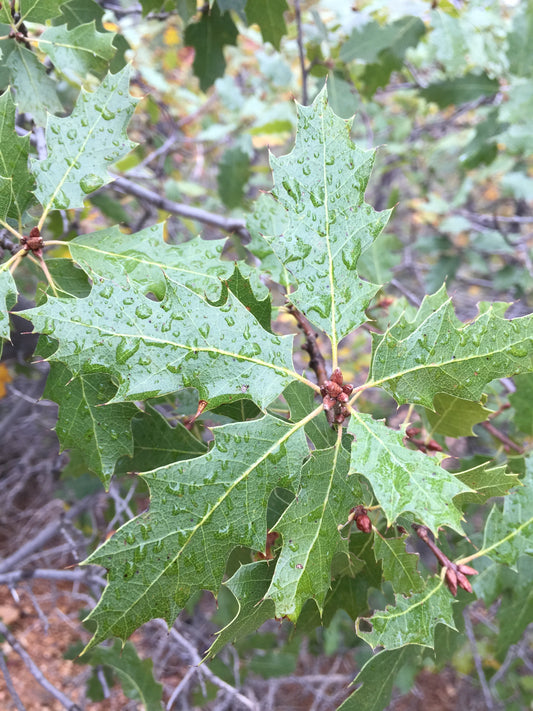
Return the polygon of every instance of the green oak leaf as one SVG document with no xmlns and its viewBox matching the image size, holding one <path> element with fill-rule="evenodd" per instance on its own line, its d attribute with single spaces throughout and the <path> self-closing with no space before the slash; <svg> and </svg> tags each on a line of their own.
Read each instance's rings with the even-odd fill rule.
<svg viewBox="0 0 533 711">
<path fill-rule="evenodd" d="M 287 270 L 276 256 L 264 236 L 283 234 L 287 220 L 287 214 L 284 208 L 277 202 L 271 199 L 269 195 L 262 193 L 255 202 L 253 212 L 247 217 L 247 227 L 251 236 L 250 242 L 246 245 L 248 250 L 261 261 L 261 269 L 271 275 L 273 280 L 282 285 L 288 290 L 291 282 L 291 277 Z"/>
<path fill-rule="evenodd" d="M 20 137 L 15 134 L 15 106 L 10 92 L 6 91 L 0 98 L 0 220 L 13 219 L 21 222 L 23 213 L 33 199 L 31 191 L 33 187 L 33 178 L 28 169 L 29 141 L 29 136 Z"/>
<path fill-rule="evenodd" d="M 520 555 L 525 554 L 533 554 L 533 453 L 530 453 L 526 459 L 526 473 L 521 482 L 523 486 L 516 489 L 504 498 L 502 510 L 495 504 L 488 517 L 485 526 L 482 552 L 496 562 L 502 563 L 514 568 Z"/>
<path fill-rule="evenodd" d="M 145 621 L 162 616 L 170 626 L 191 595 L 201 589 L 217 591 L 221 583 L 228 555 L 238 545 L 264 551 L 267 532 L 266 510 L 269 496 L 276 485 L 291 489 L 296 487 L 302 461 L 308 452 L 301 424 L 292 425 L 267 415 L 259 420 L 216 427 L 214 445 L 208 453 L 194 459 L 172 464 L 141 475 L 151 491 L 151 510 L 130 521 L 88 558 L 84 563 L 101 565 L 109 569 L 109 583 L 99 603 L 89 616 L 99 626 L 89 647 L 110 636 L 126 638 Z"/>
<path fill-rule="evenodd" d="M 99 665 L 109 666 L 119 679 L 123 690 L 126 696 L 142 703 L 145 711 L 161 711 L 162 705 L 163 686 L 154 680 L 153 671 L 153 661 L 149 658 L 141 660 L 134 645 L 129 642 L 123 644 L 117 639 L 110 648 L 99 646 L 83 656 L 82 661 L 94 666 Z"/>
<path fill-rule="evenodd" d="M 351 685 L 361 685 L 340 707 L 336 711 L 382 711 L 389 705 L 395 680 L 403 667 L 413 665 L 420 652 L 420 647 L 416 645 L 406 645 L 396 649 L 384 650 L 373 656 L 365 664 Z"/>
<path fill-rule="evenodd" d="M 337 117 L 328 106 L 327 92 L 324 87 L 310 107 L 299 106 L 298 127 L 295 146 L 290 154 L 277 158 L 272 155 L 270 159 L 275 184 L 273 195 L 287 212 L 284 234 L 264 235 L 276 255 L 293 275 L 298 287 L 289 297 L 296 307 L 331 338 L 335 361 L 338 341 L 366 320 L 365 310 L 379 286 L 359 279 L 357 265 L 360 254 L 370 246 L 386 224 L 391 211 L 377 212 L 364 202 L 364 194 L 375 158 L 375 152 L 358 149 L 349 138 L 351 122 Z"/>
<path fill-rule="evenodd" d="M 395 592 L 405 594 L 420 592 L 424 587 L 425 583 L 417 568 L 419 558 L 417 554 L 409 553 L 405 547 L 407 536 L 399 538 L 391 538 L 375 535 L 374 548 L 376 558 L 382 560 L 384 578 L 390 582 Z"/>
<path fill-rule="evenodd" d="M 296 381 L 288 385 L 283 394 L 286 401 L 289 406 L 291 417 L 291 421 L 299 421 L 316 407 L 315 397 L 316 393 L 310 388 L 303 383 Z M 325 414 L 312 419 L 305 427 L 305 432 L 312 442 L 316 449 L 327 449 L 333 446 L 336 440 L 336 434 L 327 421 Z"/>
<path fill-rule="evenodd" d="M 495 94 L 499 91 L 499 80 L 490 78 L 485 73 L 479 74 L 469 73 L 464 76 L 446 80 L 432 84 L 423 89 L 419 90 L 420 95 L 429 102 L 435 102 L 441 109 L 453 104 L 456 105 L 475 100 L 482 96 L 491 96 Z"/>
<path fill-rule="evenodd" d="M 222 306 L 214 306 L 182 285 L 167 279 L 165 299 L 160 302 L 147 298 L 141 290 L 122 275 L 122 281 L 95 277 L 91 293 L 84 299 L 49 298 L 47 302 L 23 314 L 34 323 L 36 330 L 59 340 L 59 347 L 50 359 L 62 361 L 75 374 L 107 370 L 119 385 L 113 401 L 147 399 L 188 387 L 197 388 L 200 398 L 206 400 L 210 409 L 224 402 L 241 399 L 251 399 L 261 407 L 265 407 L 280 394 L 289 382 L 299 377 L 292 366 L 292 336 L 282 337 L 266 332 L 242 304 L 230 293 Z"/>
<path fill-rule="evenodd" d="M 436 534 L 439 527 L 446 525 L 461 533 L 461 512 L 452 502 L 453 497 L 470 489 L 439 465 L 442 457 L 425 455 L 418 450 L 410 450 L 403 444 L 404 430 L 397 431 L 387 427 L 383 421 L 374 420 L 370 415 L 353 412 L 347 431 L 354 435 L 351 458 L 351 469 L 366 477 L 372 486 L 375 495 L 387 518 L 388 525 L 392 524 L 402 512 L 410 512 Z"/>
<path fill-rule="evenodd" d="M 69 0 L 61 5 L 61 16 L 55 18 L 52 24 L 57 25 L 65 24 L 69 30 L 75 29 L 76 27 L 89 23 L 94 20 L 96 29 L 101 32 L 104 30 L 102 19 L 104 15 L 104 10 L 93 0 Z"/>
<path fill-rule="evenodd" d="M 364 620 L 365 624 L 370 623 L 373 631 L 369 632 L 361 630 L 361 619 L 356 622 L 356 633 L 374 649 L 380 645 L 388 650 L 402 647 L 412 644 L 433 648 L 436 624 L 444 624 L 452 629 L 456 629 L 453 616 L 453 598 L 440 578 L 432 578 L 428 583 L 426 589 L 407 598 L 402 595 L 396 595 L 396 606 L 389 606 L 383 611 L 374 612 L 371 618 Z"/>
<path fill-rule="evenodd" d="M 224 585 L 232 592 L 238 604 L 238 611 L 234 618 L 222 629 L 217 634 L 216 639 L 206 653 L 206 658 L 210 658 L 217 654 L 227 643 L 231 643 L 257 630 L 265 621 L 275 616 L 274 601 L 264 597 L 271 582 L 275 565 L 273 561 L 262 560 L 241 566 Z"/>
<path fill-rule="evenodd" d="M 476 424 L 487 420 L 492 411 L 484 407 L 484 402 L 474 402 L 443 393 L 436 393 L 433 402 L 433 410 L 426 408 L 426 414 L 432 431 L 442 435 L 452 437 L 475 436 L 472 427 Z"/>
<path fill-rule="evenodd" d="M 507 473 L 507 468 L 505 465 L 497 466 L 491 466 L 487 462 L 467 470 L 453 473 L 464 484 L 469 487 L 472 491 L 462 493 L 457 495 L 454 499 L 454 501 L 458 507 L 463 508 L 469 503 L 483 504 L 490 498 L 497 496 L 503 496 L 507 494 L 511 488 L 519 485 L 517 475 L 512 473 Z"/>
<path fill-rule="evenodd" d="M 60 6 L 63 0 L 18 0 L 17 5 L 17 9 L 20 15 L 20 19 L 17 24 L 17 26 L 25 22 L 39 23 L 43 24 L 60 14 Z M 2 2 L 0 5 L 0 21 L 9 24 L 13 22 L 11 14 L 10 2 Z"/>
<path fill-rule="evenodd" d="M 195 55 L 193 66 L 194 72 L 199 79 L 201 91 L 206 91 L 215 81 L 224 74 L 226 63 L 224 58 L 223 49 L 225 45 L 235 45 L 238 31 L 229 13 L 222 14 L 215 3 L 208 13 L 204 11 L 199 22 L 187 26 L 184 40 L 186 45 L 194 47 Z"/>
<path fill-rule="evenodd" d="M 510 646 L 520 640 L 525 629 L 533 620 L 533 569 L 530 556 L 521 556 L 517 562 L 517 574 L 513 575 L 512 584 L 504 591 L 497 615 L 500 626 L 497 642 L 497 655 L 502 661 Z"/>
<path fill-rule="evenodd" d="M 247 0 L 245 9 L 246 17 L 248 24 L 252 24 L 257 23 L 260 28 L 262 37 L 264 42 L 270 42 L 279 52 L 281 38 L 288 31 L 284 20 L 283 13 L 289 9 L 286 0 L 269 0 L 269 2 L 264 2 L 264 0 Z"/>
<path fill-rule="evenodd" d="M 196 457 L 206 453 L 206 444 L 195 437 L 182 423 L 178 422 L 172 427 L 160 412 L 150 405 L 146 405 L 146 411 L 137 411 L 131 422 L 131 428 L 133 436 L 133 453 L 120 460 L 115 469 L 116 474 L 128 471 L 144 472 L 179 461 Z"/>
<path fill-rule="evenodd" d="M 159 223 L 134 234 L 124 234 L 116 225 L 97 232 L 78 237 L 68 244 L 73 259 L 81 265 L 87 267 L 101 276 L 111 279 L 124 270 L 129 278 L 145 290 L 153 292 L 158 298 L 163 298 L 166 286 L 165 273 L 171 279 L 177 281 L 192 290 L 213 300 L 220 298 L 221 288 L 220 280 L 229 278 L 233 270 L 233 263 L 221 261 L 220 258 L 226 239 L 204 240 L 198 237 L 180 245 L 169 245 L 164 241 L 165 223 Z"/>
<path fill-rule="evenodd" d="M 515 412 L 514 417 L 514 422 L 520 431 L 530 436 L 533 436 L 533 373 L 523 374 L 514 378 L 516 387 L 516 391 L 509 396 L 509 400 Z"/>
<path fill-rule="evenodd" d="M 11 82 L 16 91 L 16 101 L 19 111 L 30 113 L 37 124 L 43 126 L 47 123 L 47 111 L 51 114 L 62 112 L 63 107 L 57 95 L 56 84 L 48 75 L 45 67 L 38 59 L 35 54 L 19 43 L 16 43 L 9 55 L 5 63 L 9 73 Z"/>
<path fill-rule="evenodd" d="M 241 273 L 238 263 L 235 263 L 233 274 L 228 278 L 223 280 L 223 283 L 236 297 L 258 321 L 266 331 L 271 331 L 272 311 L 272 307 L 270 293 L 263 299 L 258 299 L 255 295 L 249 280 Z"/>
<path fill-rule="evenodd" d="M 83 207 L 85 196 L 113 180 L 107 169 L 136 145 L 127 139 L 125 129 L 132 115 L 138 100 L 129 94 L 129 84 L 130 66 L 114 75 L 108 74 L 93 94 L 82 90 L 71 116 L 63 118 L 49 116 L 46 129 L 48 157 L 42 160 L 33 160 L 33 166 L 37 187 L 35 191 L 36 197 L 46 210 Z"/>
<path fill-rule="evenodd" d="M 39 39 L 39 49 L 50 57 L 57 70 L 72 80 L 85 79 L 89 73 L 99 77 L 108 69 L 109 63 L 115 53 L 116 49 L 113 45 L 114 34 L 107 32 L 97 32 L 94 19 L 90 22 L 68 30 L 65 24 L 46 29 Z"/>
<path fill-rule="evenodd" d="M 229 208 L 235 208 L 241 206 L 244 196 L 245 187 L 250 177 L 250 157 L 248 153 L 238 146 L 227 149 L 223 154 L 219 164 L 217 179 L 218 187 L 218 193 L 225 206 Z"/>
<path fill-rule="evenodd" d="M 349 467 L 349 455 L 338 440 L 335 446 L 325 450 L 315 450 L 302 468 L 300 486 L 296 497 L 289 505 L 272 529 L 283 535 L 283 546 L 267 596 L 275 601 L 277 615 L 286 615 L 293 620 L 297 619 L 305 602 L 310 598 L 314 599 L 319 610 L 323 609 L 324 601 L 331 584 L 331 569 L 333 557 L 336 553 L 348 552 L 348 541 L 342 538 L 337 527 L 345 521 L 350 510 L 363 497 L 357 477 L 347 478 Z"/>
<path fill-rule="evenodd" d="M 3 263 L 0 267 L 0 339 L 10 339 L 10 326 L 8 310 L 14 305 L 17 297 L 17 288 L 14 280 L 9 270 Z M 2 340 L 0 340 L 0 355 L 1 351 Z"/>
<path fill-rule="evenodd" d="M 107 489 L 117 461 L 121 456 L 133 454 L 133 440 L 130 420 L 138 413 L 138 408 L 132 403 L 120 403 L 106 404 L 114 395 L 117 388 L 106 373 L 83 373 L 75 376 L 62 364 L 52 363 L 43 397 L 59 404 L 58 418 L 56 430 L 62 449 L 73 447 L 80 451 L 89 469 L 98 475 Z"/>
<path fill-rule="evenodd" d="M 479 314 L 475 320 L 465 324 L 458 320 L 444 286 L 437 293 L 425 297 L 414 319 L 410 321 L 403 316 L 383 334 L 373 334 L 373 348 L 369 382 L 380 385 L 392 395 L 399 404 L 409 403 L 420 404 L 432 410 L 435 395 L 442 393 L 479 402 L 486 385 L 494 379 L 533 371 L 533 315 L 507 320 L 503 316 L 509 304 L 501 303 L 487 304 L 483 302 L 479 304 Z"/>
</svg>

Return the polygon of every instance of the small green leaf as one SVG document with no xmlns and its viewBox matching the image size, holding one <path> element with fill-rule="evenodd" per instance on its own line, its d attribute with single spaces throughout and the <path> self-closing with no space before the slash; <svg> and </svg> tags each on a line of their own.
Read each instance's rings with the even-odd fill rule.
<svg viewBox="0 0 533 711">
<path fill-rule="evenodd" d="M 69 0 L 61 5 L 61 16 L 55 19 L 52 24 L 57 25 L 65 24 L 69 30 L 75 29 L 76 27 L 87 24 L 94 20 L 96 29 L 101 32 L 104 30 L 102 19 L 104 15 L 104 10 L 93 0 Z"/>
<path fill-rule="evenodd" d="M 0 266 L 0 339 L 9 339 L 10 337 L 10 327 L 8 309 L 14 305 L 17 295 L 17 288 L 14 280 L 8 268 L 4 264 Z M 0 355 L 1 353 L 1 345 L 2 341 L 0 340 Z"/>
<path fill-rule="evenodd" d="M 266 332 L 241 303 L 229 292 L 225 303 L 217 308 L 182 285 L 167 279 L 165 299 L 159 303 L 146 297 L 137 286 L 122 275 L 122 281 L 96 278 L 90 295 L 84 299 L 51 298 L 45 303 L 23 314 L 34 322 L 36 330 L 59 339 L 59 346 L 52 359 L 64 362 L 75 374 L 105 370 L 112 374 L 119 386 L 113 401 L 145 399 L 155 397 L 187 387 L 197 388 L 200 396 L 212 408 L 224 402 L 249 398 L 264 408 L 280 394 L 286 385 L 297 377 L 292 364 L 292 336 L 282 337 Z"/>
<path fill-rule="evenodd" d="M 457 105 L 472 101 L 482 96 L 491 96 L 495 94 L 499 91 L 499 80 L 490 78 L 485 74 L 479 74 L 469 73 L 464 76 L 435 83 L 419 91 L 420 95 L 429 102 L 435 102 L 441 109 L 453 104 Z"/>
<path fill-rule="evenodd" d="M 109 376 L 103 373 L 86 373 L 75 376 L 62 364 L 52 363 L 43 397 L 54 401 L 59 404 L 58 420 L 56 426 L 56 430 L 62 449 L 73 447 L 80 451 L 89 469 L 98 475 L 107 489 L 118 459 L 133 452 L 133 441 L 131 427 L 131 421 L 139 409 L 132 403 L 104 404 L 114 397 L 116 389 Z"/>
<path fill-rule="evenodd" d="M 20 23 L 27 22 L 39 23 L 43 24 L 58 15 L 60 11 L 59 9 L 62 0 L 18 0 L 17 4 L 17 8 L 21 16 Z M 10 2 L 1 3 L 5 8 L 4 12 L 7 14 L 9 11 Z"/>
<path fill-rule="evenodd" d="M 291 416 L 291 421 L 296 422 L 302 419 L 317 406 L 315 399 L 316 394 L 313 390 L 303 383 L 295 381 L 288 385 L 283 394 L 286 401 L 289 407 Z M 311 420 L 305 427 L 306 435 L 310 438 L 316 449 L 327 449 L 331 447 L 335 444 L 336 434 L 327 421 L 325 415 L 319 415 Z"/>
<path fill-rule="evenodd" d="M 365 663 L 352 685 L 360 685 L 358 689 L 339 707 L 337 711 L 382 711 L 389 705 L 395 680 L 404 666 L 411 665 L 420 652 L 419 645 L 407 645 L 395 649 L 382 651 L 372 657 Z"/>
<path fill-rule="evenodd" d="M 258 420 L 223 426 L 215 430 L 215 442 L 211 450 L 203 456 L 157 469 L 142 475 L 151 492 L 151 510 L 130 521 L 88 558 L 86 563 L 102 565 L 110 570 L 109 583 L 100 601 L 88 618 L 97 622 L 98 628 L 91 646 L 112 635 L 125 639 L 145 621 L 162 616 L 170 626 L 193 592 L 203 589 L 217 591 L 222 579 L 228 555 L 237 544 L 263 551 L 266 543 L 266 508 L 271 491 L 277 486 L 295 489 L 302 460 L 308 451 L 302 426 L 288 424 L 269 415 Z"/>
<path fill-rule="evenodd" d="M 226 64 L 223 52 L 224 45 L 235 45 L 238 31 L 229 13 L 221 15 L 217 5 L 213 5 L 209 12 L 203 12 L 200 21 L 187 27 L 185 33 L 185 45 L 195 47 L 195 57 L 193 65 L 195 76 L 199 77 L 201 91 L 206 91 L 219 77 L 223 76 Z"/>
<path fill-rule="evenodd" d="M 474 402 L 443 393 L 439 393 L 434 396 L 433 410 L 426 409 L 426 415 L 433 432 L 452 437 L 475 436 L 472 428 L 475 424 L 487 420 L 492 411 L 484 407 L 483 402 Z"/>
<path fill-rule="evenodd" d="M 218 632 L 216 640 L 206 652 L 206 658 L 214 657 L 227 643 L 231 643 L 257 630 L 261 624 L 275 615 L 275 610 L 273 601 L 264 597 L 270 585 L 275 565 L 274 561 L 258 561 L 240 567 L 232 577 L 224 584 L 233 594 L 239 606 L 237 614 L 223 629 Z"/>
<path fill-rule="evenodd" d="M 419 558 L 417 554 L 408 553 L 405 547 L 406 537 L 398 538 L 390 538 L 376 535 L 374 541 L 375 558 L 383 560 L 383 574 L 386 580 L 390 582 L 396 593 L 407 594 L 421 591 L 424 586 L 424 582 L 417 568 Z"/>
<path fill-rule="evenodd" d="M 248 24 L 258 23 L 262 36 L 264 42 L 270 42 L 279 52 L 281 38 L 288 31 L 284 20 L 283 13 L 289 9 L 286 0 L 269 0 L 265 3 L 264 0 L 247 0 L 245 10 Z"/>
<path fill-rule="evenodd" d="M 388 606 L 384 611 L 375 612 L 369 620 L 364 620 L 365 626 L 368 622 L 373 628 L 371 632 L 361 631 L 361 619 L 356 624 L 356 633 L 374 649 L 380 645 L 388 650 L 402 647 L 412 644 L 433 648 L 435 629 L 439 622 L 455 630 L 452 605 L 453 598 L 448 590 L 439 578 L 432 578 L 424 591 L 406 598 L 402 595 L 396 595 L 396 606 Z"/>
<path fill-rule="evenodd" d="M 347 431 L 356 436 L 352 446 L 351 469 L 365 476 L 371 484 L 375 495 L 387 518 L 388 525 L 392 524 L 402 512 L 410 512 L 436 534 L 439 527 L 446 525 L 461 533 L 461 513 L 452 502 L 453 497 L 469 489 L 439 465 L 441 457 L 428 456 L 417 450 L 410 450 L 403 444 L 404 432 L 391 429 L 382 421 L 376 421 L 369 415 L 353 412 Z"/>
<path fill-rule="evenodd" d="M 526 459 L 526 474 L 520 482 L 524 485 L 512 491 L 510 495 L 505 497 L 502 510 L 496 504 L 489 514 L 484 531 L 483 552 L 493 560 L 507 565 L 514 568 L 520 555 L 524 554 L 533 554 L 533 452 Z"/>
<path fill-rule="evenodd" d="M 464 484 L 469 487 L 472 491 L 459 494 L 454 498 L 455 503 L 462 509 L 469 503 L 483 504 L 490 498 L 497 496 L 503 496 L 507 494 L 511 488 L 516 486 L 520 483 L 516 474 L 506 472 L 507 466 L 490 466 L 490 464 L 485 463 L 470 469 L 455 473 L 455 476 Z"/>
<path fill-rule="evenodd" d="M 239 207 L 242 203 L 244 195 L 244 190 L 250 176 L 250 158 L 247 152 L 243 151 L 240 147 L 234 147 L 225 151 L 220 161 L 217 179 L 219 196 L 226 207 L 231 208 Z"/>
<path fill-rule="evenodd" d="M 128 642 L 124 645 L 116 639 L 112 647 L 97 647 L 81 659 L 92 665 L 102 665 L 110 667 L 120 680 L 122 688 L 126 696 L 142 703 L 145 711 L 161 711 L 163 686 L 155 681 L 153 674 L 153 662 L 149 658 L 141 660 L 133 644 Z"/>
<path fill-rule="evenodd" d="M 108 68 L 109 62 L 115 53 L 116 49 L 113 45 L 114 34 L 107 32 L 100 33 L 96 30 L 95 19 L 87 24 L 80 25 L 71 30 L 64 25 L 48 28 L 39 38 L 39 49 L 49 56 L 57 69 L 71 80 L 84 80 L 89 73 L 100 77 Z"/>
<path fill-rule="evenodd" d="M 133 436 L 133 455 L 125 457 L 118 462 L 115 472 L 120 473 L 128 471 L 143 472 L 179 461 L 196 457 L 205 453 L 206 445 L 191 434 L 184 425 L 178 422 L 173 426 L 153 407 L 147 404 L 145 413 L 137 411 L 131 422 L 131 429 Z"/>
<path fill-rule="evenodd" d="M 169 245 L 164 240 L 165 223 L 159 223 L 134 234 L 125 234 L 116 226 L 78 237 L 68 244 L 73 259 L 101 276 L 111 279 L 123 271 L 146 292 L 153 292 L 159 299 L 164 297 L 166 285 L 165 274 L 171 279 L 177 281 L 192 290 L 214 301 L 220 297 L 221 287 L 220 280 L 230 278 L 233 267 L 232 262 L 222 262 L 220 258 L 226 239 L 204 240 L 198 237 L 180 245 Z"/>
<path fill-rule="evenodd" d="M 442 393 L 479 402 L 485 386 L 495 378 L 505 377 L 533 370 L 533 315 L 508 320 L 502 317 L 509 305 L 504 303 L 479 304 L 480 313 L 476 319 L 466 324 L 459 321 L 443 286 L 437 293 L 425 297 L 415 318 L 411 322 L 402 316 L 385 334 L 373 334 L 373 352 L 370 372 L 372 381 L 392 394 L 399 404 L 408 403 L 420 404 L 432 410 L 435 395 Z"/>
<path fill-rule="evenodd" d="M 48 157 L 42 161 L 34 160 L 33 166 L 37 184 L 36 197 L 46 210 L 82 207 L 87 195 L 111 181 L 108 168 L 133 148 L 134 144 L 127 139 L 125 129 L 133 113 L 137 101 L 129 93 L 130 66 L 116 74 L 108 74 L 93 94 L 82 90 L 71 116 L 64 118 L 49 117 L 46 130 Z"/>
<path fill-rule="evenodd" d="M 271 332 L 272 310 L 271 298 L 269 293 L 263 300 L 258 300 L 254 293 L 249 280 L 242 275 L 238 265 L 235 264 L 233 273 L 229 278 L 224 280 L 225 285 L 257 320 L 265 330 Z"/>
<path fill-rule="evenodd" d="M 31 191 L 33 187 L 33 178 L 28 169 L 29 141 L 29 136 L 20 137 L 15 134 L 15 107 L 10 92 L 6 91 L 0 98 L 0 220 L 11 218 L 21 223 L 24 211 L 33 200 Z"/>
<path fill-rule="evenodd" d="M 331 567 L 334 553 L 348 552 L 348 542 L 341 537 L 337 527 L 344 522 L 352 506 L 363 498 L 357 477 L 347 478 L 349 467 L 349 456 L 338 440 L 335 446 L 329 449 L 313 451 L 302 469 L 300 487 L 296 497 L 272 528 L 283 536 L 283 546 L 267 596 L 275 601 L 277 615 L 286 615 L 293 620 L 297 619 L 305 602 L 310 598 L 314 599 L 319 610 L 323 609 L 324 600 L 331 584 Z"/>
<path fill-rule="evenodd" d="M 16 101 L 19 111 L 30 113 L 38 125 L 45 126 L 47 121 L 47 111 L 51 114 L 63 112 L 63 107 L 57 96 L 56 85 L 48 75 L 44 66 L 38 59 L 35 54 L 17 42 L 5 62 L 10 75 L 10 80 L 16 91 Z"/>
<path fill-rule="evenodd" d="M 517 427 L 526 435 L 533 436 L 533 373 L 517 376 L 514 379 L 516 387 L 516 391 L 509 396 L 509 400 L 515 412 L 513 419 Z"/>
<path fill-rule="evenodd" d="M 277 158 L 270 155 L 275 184 L 273 194 L 288 213 L 284 234 L 264 235 L 274 252 L 295 278 L 298 290 L 290 294 L 291 301 L 315 324 L 331 337 L 335 362 L 338 342 L 352 330 L 367 320 L 365 310 L 379 286 L 359 279 L 357 265 L 360 254 L 369 247 L 387 223 L 391 211 L 376 212 L 364 202 L 364 194 L 375 158 L 375 152 L 358 149 L 350 139 L 351 122 L 337 117 L 328 106 L 326 89 L 323 89 L 310 107 L 300 106 L 295 146 L 290 154 Z"/>
<path fill-rule="evenodd" d="M 402 59 L 408 47 L 416 45 L 426 30 L 421 19 L 413 16 L 405 16 L 389 24 L 381 25 L 376 22 L 371 21 L 353 30 L 349 39 L 342 45 L 339 56 L 341 62 L 349 62 L 355 59 L 361 59 L 370 63 L 378 63 L 381 52 L 390 51 L 395 58 Z"/>
</svg>

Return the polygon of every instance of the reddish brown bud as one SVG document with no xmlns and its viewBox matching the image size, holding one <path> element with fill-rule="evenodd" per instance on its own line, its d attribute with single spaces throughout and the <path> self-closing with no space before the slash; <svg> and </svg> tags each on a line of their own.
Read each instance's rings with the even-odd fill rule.
<svg viewBox="0 0 533 711">
<path fill-rule="evenodd" d="M 328 394 L 333 397 L 337 397 L 340 392 L 341 394 L 342 389 L 340 385 L 335 382 L 331 380 L 324 381 L 324 386 Z"/>
<path fill-rule="evenodd" d="M 330 379 L 332 381 L 336 383 L 337 385 L 342 386 L 343 382 L 343 376 L 341 370 L 337 367 L 332 373 Z"/>
<path fill-rule="evenodd" d="M 426 443 L 426 446 L 428 450 L 442 452 L 443 450 L 442 446 L 438 444 L 435 440 L 431 439 L 430 441 Z"/>
<path fill-rule="evenodd" d="M 469 581 L 465 575 L 462 572 L 458 571 L 456 576 L 457 578 L 458 585 L 463 589 L 470 593 L 472 593 L 472 587 Z"/>
<path fill-rule="evenodd" d="M 410 438 L 415 436 L 419 434 L 421 430 L 418 428 L 411 426 L 410 426 L 406 428 L 406 436 Z"/>
<path fill-rule="evenodd" d="M 342 389 L 345 394 L 350 395 L 352 392 L 354 388 L 355 387 L 351 384 L 349 383 L 344 385 L 343 385 Z"/>
<path fill-rule="evenodd" d="M 338 402 L 343 403 L 344 403 L 348 402 L 349 398 L 347 394 L 345 392 L 341 391 L 337 397 Z"/>
<path fill-rule="evenodd" d="M 370 533 L 372 529 L 372 524 L 370 519 L 366 513 L 358 515 L 355 519 L 355 522 L 357 527 L 361 532 L 366 533 Z"/>
<path fill-rule="evenodd" d="M 462 564 L 461 564 L 457 566 L 458 571 L 466 575 L 477 575 L 478 571 L 474 569 L 469 566 Z"/>
<path fill-rule="evenodd" d="M 458 578 L 455 572 L 452 568 L 446 568 L 445 580 L 446 584 L 453 596 L 456 596 L 457 592 L 457 586 Z"/>
<path fill-rule="evenodd" d="M 333 398 L 328 395 L 325 395 L 323 401 L 323 406 L 324 410 L 328 411 L 332 409 L 336 404 L 337 401 Z"/>
</svg>

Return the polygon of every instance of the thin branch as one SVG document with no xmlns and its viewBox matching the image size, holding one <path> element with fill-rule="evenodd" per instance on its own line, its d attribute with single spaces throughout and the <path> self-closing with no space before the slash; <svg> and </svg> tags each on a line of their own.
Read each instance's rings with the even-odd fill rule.
<svg viewBox="0 0 533 711">
<path fill-rule="evenodd" d="M 117 176 L 112 186 L 119 190 L 136 197 L 141 200 L 144 200 L 161 209 L 173 214 L 198 221 L 229 233 L 237 233 L 242 238 L 246 240 L 250 240 L 250 235 L 246 227 L 244 220 L 232 218 L 228 218 L 209 212 L 205 210 L 169 200 L 161 195 L 136 184 L 124 177 Z"/>
<path fill-rule="evenodd" d="M 22 581 L 26 581 L 34 579 L 40 579 L 54 581 L 61 581 L 86 583 L 89 577 L 92 581 L 96 580 L 104 587 L 106 583 L 103 578 L 95 574 L 96 566 L 93 571 L 90 567 L 73 570 L 61 570 L 42 568 L 16 570 L 11 572 L 0 574 L 0 585 L 5 585 L 12 586 Z"/>
<path fill-rule="evenodd" d="M 485 676 L 480 655 L 477 647 L 477 643 L 474 634 L 471 620 L 467 608 L 463 612 L 466 634 L 469 641 L 475 664 L 476 670 L 480 683 L 485 701 L 486 707 L 491 711 L 495 708 L 494 699 L 492 695 Z"/>
<path fill-rule="evenodd" d="M 6 684 L 7 689 L 18 711 L 26 711 L 26 710 L 15 689 L 12 682 L 7 665 L 5 661 L 4 655 L 0 651 L 0 670 L 4 677 Z"/>
<path fill-rule="evenodd" d="M 290 303 L 287 307 L 289 312 L 296 320 L 300 329 L 304 332 L 306 338 L 306 342 L 303 347 L 309 354 L 310 358 L 309 365 L 316 375 L 318 384 L 321 388 L 328 378 L 326 370 L 326 364 L 317 342 L 317 335 L 308 320 Z"/>
<path fill-rule="evenodd" d="M 504 444 L 505 448 L 512 449 L 517 452 L 521 454 L 524 452 L 524 448 L 518 445 L 514 442 L 506 435 L 495 427 L 490 421 L 486 421 L 480 423 L 483 428 L 487 431 L 494 437 L 500 441 Z"/>
<path fill-rule="evenodd" d="M 39 684 L 44 688 L 69 711 L 82 711 L 80 707 L 48 681 L 26 651 L 20 644 L 4 623 L 0 622 L 0 632 L 12 648 L 20 657 L 27 668 Z"/>
</svg>

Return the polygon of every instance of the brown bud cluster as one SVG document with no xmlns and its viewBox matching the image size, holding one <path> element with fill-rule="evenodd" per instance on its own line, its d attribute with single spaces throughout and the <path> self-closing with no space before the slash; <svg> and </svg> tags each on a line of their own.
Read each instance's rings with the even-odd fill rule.
<svg viewBox="0 0 533 711">
<path fill-rule="evenodd" d="M 353 390 L 353 385 L 349 384 L 343 384 L 343 376 L 340 369 L 336 368 L 332 373 L 329 380 L 325 380 L 321 388 L 321 393 L 323 397 L 323 406 L 330 424 L 342 424 L 349 415 L 348 409 L 345 406 Z"/>
<path fill-rule="evenodd" d="M 42 248 L 44 245 L 44 243 L 40 233 L 39 228 L 35 227 L 30 231 L 29 236 L 23 236 L 20 241 L 22 246 L 23 246 L 24 250 L 33 252 L 37 256 L 42 256 Z"/>
</svg>

